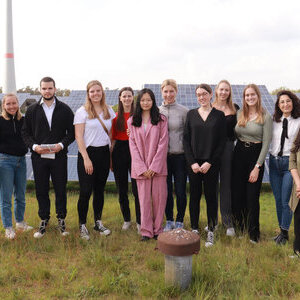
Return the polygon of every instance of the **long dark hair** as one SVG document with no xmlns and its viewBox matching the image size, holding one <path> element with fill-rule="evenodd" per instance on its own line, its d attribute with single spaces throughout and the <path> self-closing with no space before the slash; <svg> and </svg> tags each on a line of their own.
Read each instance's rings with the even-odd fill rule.
<svg viewBox="0 0 300 300">
<path fill-rule="evenodd" d="M 162 121 L 161 114 L 160 116 L 159 110 L 156 104 L 155 96 L 152 90 L 147 88 L 143 88 L 139 93 L 137 97 L 136 107 L 133 116 L 132 126 L 139 127 L 142 125 L 142 109 L 140 103 L 141 99 L 144 94 L 148 93 L 152 101 L 152 106 L 150 112 L 151 123 L 154 125 L 158 125 L 158 122 Z"/>
<path fill-rule="evenodd" d="M 120 90 L 119 94 L 118 109 L 118 114 L 116 120 L 116 127 L 117 131 L 121 132 L 125 132 L 125 126 L 124 109 L 123 104 L 120 100 L 123 91 L 128 91 L 132 93 L 132 96 L 134 96 L 134 92 L 132 88 L 130 87 L 124 87 Z M 131 105 L 130 114 L 130 116 L 132 116 L 134 111 L 134 100 Z"/>
<path fill-rule="evenodd" d="M 293 110 L 292 108 L 291 116 L 295 119 L 299 117 L 300 117 L 300 101 L 298 97 L 292 92 L 288 90 L 281 90 L 283 91 L 279 91 L 277 95 L 277 100 L 275 104 L 275 109 L 273 117 L 273 120 L 276 122 L 280 122 L 281 120 L 282 114 L 283 114 L 279 107 L 279 101 L 281 96 L 284 95 L 288 96 L 292 101 L 293 105 Z"/>
</svg>

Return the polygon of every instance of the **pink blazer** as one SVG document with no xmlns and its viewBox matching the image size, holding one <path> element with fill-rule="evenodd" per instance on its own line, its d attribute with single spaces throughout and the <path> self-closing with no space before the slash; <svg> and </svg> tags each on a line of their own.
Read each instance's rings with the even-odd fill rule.
<svg viewBox="0 0 300 300">
<path fill-rule="evenodd" d="M 140 127 L 136 127 L 132 125 L 132 117 L 128 118 L 127 124 L 130 131 L 129 140 L 130 151 L 132 160 L 131 167 L 131 177 L 137 179 L 148 179 L 142 174 L 149 169 L 153 170 L 156 173 L 155 176 L 167 176 L 167 162 L 168 140 L 168 123 L 166 118 L 163 114 L 161 116 L 163 120 L 156 125 L 152 125 L 150 120 L 145 131 L 143 123 Z"/>
</svg>

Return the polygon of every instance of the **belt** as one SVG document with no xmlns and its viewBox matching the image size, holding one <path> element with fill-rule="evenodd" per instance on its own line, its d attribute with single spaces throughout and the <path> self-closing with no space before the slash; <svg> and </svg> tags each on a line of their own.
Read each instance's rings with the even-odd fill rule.
<svg viewBox="0 0 300 300">
<path fill-rule="evenodd" d="M 255 143 L 256 142 L 251 142 L 238 140 L 238 142 L 242 144 L 243 146 L 247 148 L 257 145 L 261 144 L 261 142 Z"/>
</svg>

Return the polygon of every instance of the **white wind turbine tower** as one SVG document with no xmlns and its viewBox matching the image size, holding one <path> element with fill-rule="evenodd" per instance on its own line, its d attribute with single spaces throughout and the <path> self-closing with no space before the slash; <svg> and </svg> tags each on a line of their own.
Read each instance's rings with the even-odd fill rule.
<svg viewBox="0 0 300 300">
<path fill-rule="evenodd" d="M 12 0 L 5 0 L 6 4 L 5 11 L 5 42 L 4 65 L 4 74 L 3 79 L 4 77 L 3 88 L 3 93 L 16 93 L 16 88 L 15 71 L 14 62 L 13 39 L 13 35 L 12 12 Z"/>
</svg>

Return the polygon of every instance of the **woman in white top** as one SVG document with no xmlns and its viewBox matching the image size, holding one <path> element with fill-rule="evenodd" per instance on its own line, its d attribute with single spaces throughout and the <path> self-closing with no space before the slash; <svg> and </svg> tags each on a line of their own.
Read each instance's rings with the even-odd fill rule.
<svg viewBox="0 0 300 300">
<path fill-rule="evenodd" d="M 95 225 L 94 229 L 102 235 L 110 235 L 110 230 L 104 227 L 101 220 L 104 201 L 104 189 L 109 172 L 110 162 L 110 154 L 109 150 L 110 144 L 110 135 L 112 120 L 115 116 L 114 111 L 105 103 L 105 95 L 101 82 L 94 80 L 87 84 L 87 92 L 85 104 L 77 110 L 74 119 L 75 131 L 75 135 L 79 150 L 77 167 L 80 187 L 80 194 L 77 207 L 79 216 L 80 232 L 80 237 L 89 241 L 89 233 L 86 227 L 86 220 L 91 193 L 93 192 L 93 204 Z"/>
<path fill-rule="evenodd" d="M 269 162 L 270 176 L 270 181 L 275 199 L 277 216 L 280 229 L 280 233 L 274 238 L 276 244 L 281 245 L 285 244 L 289 238 L 288 233 L 292 218 L 292 212 L 288 204 L 291 195 L 293 180 L 289 168 L 289 159 L 292 146 L 300 127 L 300 105 L 298 97 L 294 93 L 284 90 L 277 93 L 277 100 L 275 106 L 275 111 L 273 117 L 273 124 L 272 143 L 270 149 L 270 158 Z"/>
</svg>

